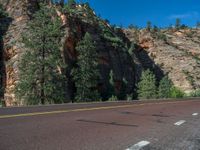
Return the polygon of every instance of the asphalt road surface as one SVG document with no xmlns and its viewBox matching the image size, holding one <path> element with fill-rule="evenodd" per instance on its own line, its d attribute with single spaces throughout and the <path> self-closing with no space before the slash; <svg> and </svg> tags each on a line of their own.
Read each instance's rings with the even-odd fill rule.
<svg viewBox="0 0 200 150">
<path fill-rule="evenodd" d="M 184 101 L 168 101 L 132 102 L 101 103 L 87 104 L 73 104 L 49 106 L 28 107 L 10 108 L 0 108 L 0 150 L 141 150 L 200 150 L 200 100 L 186 100 Z"/>
</svg>

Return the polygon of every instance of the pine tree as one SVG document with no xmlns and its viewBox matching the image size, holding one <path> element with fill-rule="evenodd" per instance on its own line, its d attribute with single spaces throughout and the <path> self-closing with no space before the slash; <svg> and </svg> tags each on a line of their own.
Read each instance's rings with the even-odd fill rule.
<svg viewBox="0 0 200 150">
<path fill-rule="evenodd" d="M 56 4 L 60 4 L 63 5 L 65 1 L 66 0 L 51 0 L 52 2 L 52 3 Z"/>
<path fill-rule="evenodd" d="M 163 77 L 159 84 L 158 93 L 159 98 L 169 98 L 170 96 L 170 91 L 172 87 L 172 83 L 169 79 L 168 76 L 164 76 L 166 77 Z"/>
<path fill-rule="evenodd" d="M 113 70 L 111 70 L 109 74 L 109 82 L 110 86 L 109 84 L 110 88 L 109 86 L 109 91 L 111 95 L 109 96 L 116 95 L 115 92 L 115 88 L 114 75 Z"/>
<path fill-rule="evenodd" d="M 115 85 L 114 76 L 113 70 L 110 70 L 109 77 L 109 83 L 107 91 L 108 99 L 110 101 L 114 101 L 118 100 L 115 89 Z"/>
<path fill-rule="evenodd" d="M 16 95 L 19 99 L 24 101 L 28 105 L 38 104 L 53 103 L 60 103 L 64 101 L 65 95 L 65 87 L 66 79 L 64 75 L 63 76 L 64 64 L 61 55 L 60 49 L 61 45 L 60 43 L 62 35 L 61 25 L 61 20 L 57 16 L 57 14 L 54 8 L 50 8 L 47 4 L 41 2 L 40 6 L 40 10 L 35 13 L 32 20 L 28 23 L 28 27 L 26 31 L 22 36 L 22 42 L 24 43 L 24 47 L 28 50 L 22 55 L 21 61 L 19 63 L 19 81 L 16 87 Z"/>
<path fill-rule="evenodd" d="M 139 82 L 137 87 L 138 89 L 137 91 L 139 98 L 145 99 L 156 98 L 157 94 L 156 93 L 157 89 L 156 84 L 156 79 L 154 74 L 148 69 L 148 70 L 142 72 L 142 74 L 140 82 Z"/>
<path fill-rule="evenodd" d="M 196 27 L 197 28 L 199 29 L 200 27 L 200 22 L 198 21 L 197 20 Z"/>
<path fill-rule="evenodd" d="M 147 31 L 151 31 L 152 27 L 152 23 L 149 21 L 148 20 L 147 25 L 146 27 Z"/>
<path fill-rule="evenodd" d="M 77 51 L 79 56 L 78 57 L 77 63 L 78 67 L 73 70 L 72 75 L 75 82 L 75 85 L 77 89 L 76 95 L 75 99 L 80 102 L 83 101 L 96 101 L 100 99 L 99 94 L 97 88 L 99 78 L 100 74 L 99 74 L 97 58 L 97 54 L 96 50 L 95 45 L 90 34 L 88 33 L 86 33 L 82 41 L 79 42 L 76 48 Z"/>
<path fill-rule="evenodd" d="M 76 4 L 76 1 L 74 0 L 68 0 L 67 2 L 67 6 L 70 7 L 71 7 Z"/>
<path fill-rule="evenodd" d="M 128 82 L 127 81 L 124 77 L 123 80 L 121 82 L 121 86 L 120 91 L 118 95 L 118 99 L 121 100 L 125 100 L 126 98 L 126 91 Z"/>
<path fill-rule="evenodd" d="M 179 30 L 181 26 L 181 21 L 178 17 L 176 20 L 175 27 L 178 31 Z"/>
</svg>

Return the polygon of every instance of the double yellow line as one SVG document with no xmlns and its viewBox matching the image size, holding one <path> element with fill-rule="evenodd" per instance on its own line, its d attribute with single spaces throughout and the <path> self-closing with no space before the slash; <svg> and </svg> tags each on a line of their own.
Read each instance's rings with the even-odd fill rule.
<svg viewBox="0 0 200 150">
<path fill-rule="evenodd" d="M 43 112 L 38 112 L 28 113 L 20 114 L 4 115 L 0 115 L 0 119 L 12 118 L 21 117 L 26 117 L 33 116 L 44 115 L 57 114 L 73 112 L 91 111 L 96 110 L 106 110 L 111 109 L 124 108 L 135 107 L 147 105 L 156 105 L 169 104 L 180 103 L 180 101 L 175 101 L 177 102 L 172 101 L 174 102 L 163 102 L 151 103 L 135 104 L 124 105 L 114 106 L 97 107 L 91 108 L 82 108 L 78 109 L 64 110 L 51 111 Z M 183 101 L 181 102 L 185 102 L 187 101 Z"/>
</svg>

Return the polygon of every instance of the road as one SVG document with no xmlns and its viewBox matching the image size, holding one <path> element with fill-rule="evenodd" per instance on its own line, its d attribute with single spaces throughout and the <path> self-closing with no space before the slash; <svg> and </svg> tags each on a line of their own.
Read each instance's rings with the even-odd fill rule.
<svg viewBox="0 0 200 150">
<path fill-rule="evenodd" d="M 183 101 L 166 101 L 134 102 L 118 102 L 86 104 L 72 104 L 48 106 L 25 107 L 13 108 L 0 108 L 0 150 L 140 150 L 138 149 L 147 150 L 200 150 L 200 100 L 185 100 Z"/>
</svg>

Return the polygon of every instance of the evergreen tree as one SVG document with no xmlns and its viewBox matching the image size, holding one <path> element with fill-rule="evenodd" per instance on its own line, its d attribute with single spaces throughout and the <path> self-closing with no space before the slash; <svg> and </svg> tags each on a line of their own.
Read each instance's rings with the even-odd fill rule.
<svg viewBox="0 0 200 150">
<path fill-rule="evenodd" d="M 71 7 L 76 4 L 76 1 L 74 0 L 68 0 L 67 2 L 67 6 L 70 7 Z"/>
<path fill-rule="evenodd" d="M 146 29 L 149 31 L 151 31 L 152 25 L 150 21 L 148 21 L 147 24 Z"/>
<path fill-rule="evenodd" d="M 157 94 L 156 93 L 157 89 L 156 84 L 156 79 L 154 74 L 148 69 L 148 70 L 142 72 L 142 74 L 140 82 L 139 82 L 137 87 L 138 89 L 137 93 L 138 93 L 139 98 L 145 99 L 156 98 Z"/>
<path fill-rule="evenodd" d="M 115 89 L 114 75 L 114 74 L 112 69 L 109 74 L 109 94 L 110 92 L 109 96 L 116 96 Z"/>
<path fill-rule="evenodd" d="M 197 20 L 196 27 L 197 28 L 199 29 L 200 27 L 200 22 L 198 21 Z"/>
<path fill-rule="evenodd" d="M 63 0 L 51 0 L 52 2 L 52 3 L 56 4 L 60 4 L 63 5 L 65 1 Z"/>
<path fill-rule="evenodd" d="M 127 81 L 124 77 L 121 83 L 121 86 L 120 91 L 118 95 L 118 99 L 121 100 L 125 100 L 126 98 L 126 90 L 128 82 Z"/>
<path fill-rule="evenodd" d="M 160 29 L 158 27 L 154 25 L 153 30 L 153 32 L 158 32 Z"/>
<path fill-rule="evenodd" d="M 117 99 L 116 97 L 115 88 L 114 75 L 113 70 L 110 70 L 109 75 L 109 81 L 107 85 L 108 86 L 104 86 L 107 88 L 104 88 L 101 92 L 101 96 L 103 100 L 109 100 L 113 98 L 111 97 L 115 97 Z"/>
<path fill-rule="evenodd" d="M 168 76 L 164 76 L 166 77 L 163 77 L 159 84 L 158 93 L 159 98 L 169 98 L 170 96 L 170 92 L 172 87 L 172 83 L 169 79 Z"/>
<path fill-rule="evenodd" d="M 177 30 L 180 29 L 181 25 L 181 21 L 178 17 L 176 20 L 175 27 Z"/>
<path fill-rule="evenodd" d="M 24 101 L 28 105 L 36 104 L 55 103 L 60 103 L 64 101 L 65 97 L 65 89 L 66 79 L 64 74 L 63 76 L 64 64 L 61 55 L 60 49 L 61 45 L 60 43 L 62 35 L 61 24 L 62 26 L 61 20 L 57 16 L 57 14 L 54 8 L 50 8 L 47 4 L 41 2 L 40 6 L 40 10 L 35 13 L 32 20 L 28 23 L 28 28 L 26 32 L 22 36 L 22 42 L 24 43 L 24 47 L 28 50 L 22 55 L 21 61 L 19 63 L 19 81 L 16 87 L 16 95 L 19 99 Z"/>
<path fill-rule="evenodd" d="M 74 69 L 72 73 L 74 81 L 75 81 L 75 85 L 77 89 L 76 95 L 75 99 L 80 102 L 83 101 L 96 101 L 100 99 L 99 94 L 97 88 L 97 86 L 100 74 L 98 69 L 97 54 L 96 50 L 95 45 L 90 34 L 88 33 L 86 33 L 82 41 L 79 42 L 76 48 L 77 51 L 79 55 L 78 58 L 77 63 L 78 67 L 75 69 Z"/>
<path fill-rule="evenodd" d="M 0 19 L 1 19 L 7 16 L 6 12 L 4 10 L 2 5 L 0 3 Z"/>
</svg>

